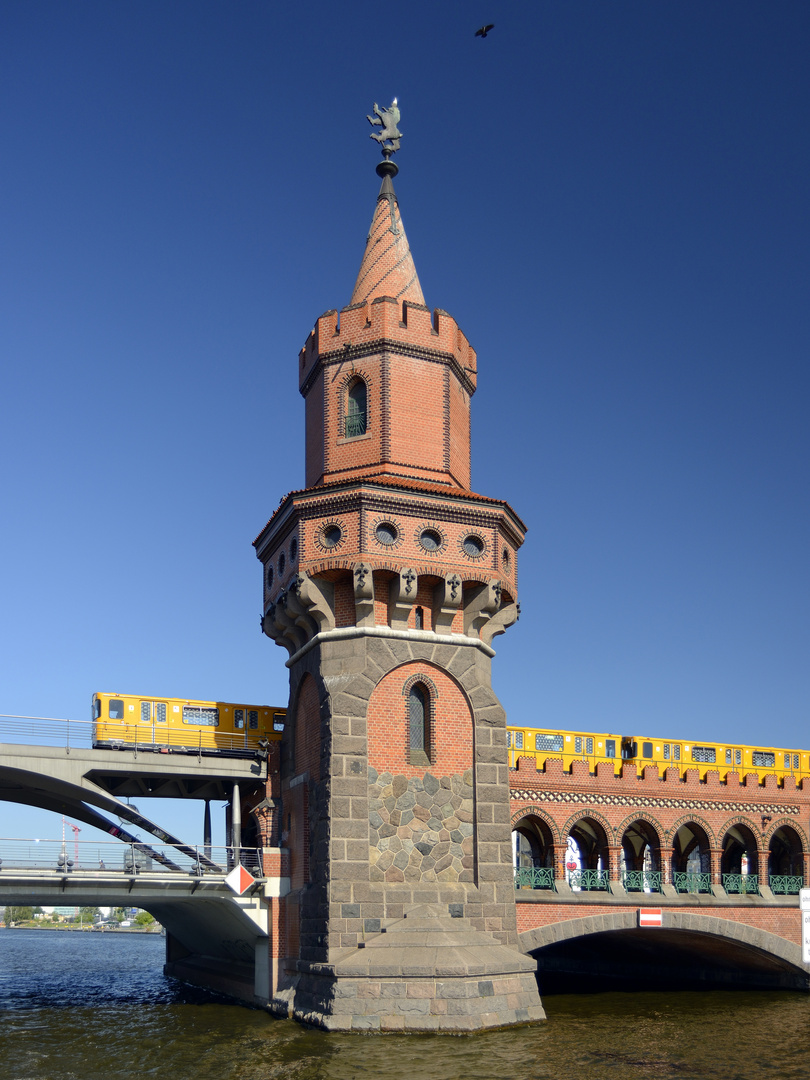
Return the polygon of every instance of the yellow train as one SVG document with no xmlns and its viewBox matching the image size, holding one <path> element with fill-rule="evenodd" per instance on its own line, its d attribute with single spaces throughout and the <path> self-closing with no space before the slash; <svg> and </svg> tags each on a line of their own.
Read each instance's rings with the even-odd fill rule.
<svg viewBox="0 0 810 1080">
<path fill-rule="evenodd" d="M 640 771 L 646 766 L 657 766 L 662 777 L 665 769 L 675 767 L 682 776 L 686 768 L 697 768 L 702 780 L 708 771 L 717 771 L 723 780 L 731 772 L 756 774 L 760 782 L 768 775 L 775 775 L 781 780 L 785 777 L 792 777 L 796 780 L 810 776 L 810 751 L 771 747 L 756 747 L 738 744 L 702 742 L 698 744 L 685 740 L 658 739 L 643 735 L 620 736 L 616 734 L 510 727 L 507 731 L 509 766 L 516 769 L 518 758 L 525 757 L 535 758 L 538 770 L 543 770 L 546 759 L 562 759 L 565 771 L 570 771 L 572 761 L 587 760 L 592 773 L 599 762 L 612 761 L 616 775 L 624 763 L 636 764 Z"/>
<path fill-rule="evenodd" d="M 277 741 L 281 739 L 287 710 L 272 707 L 164 697 L 150 697 L 96 692 L 92 699 L 93 746 L 101 748 L 138 748 L 178 752 L 251 756 L 260 750 L 259 741 Z"/>
</svg>

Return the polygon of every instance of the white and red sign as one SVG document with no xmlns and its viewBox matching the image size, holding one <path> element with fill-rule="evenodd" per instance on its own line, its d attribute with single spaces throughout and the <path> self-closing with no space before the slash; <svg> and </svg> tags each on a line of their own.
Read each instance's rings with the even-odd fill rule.
<svg viewBox="0 0 810 1080">
<path fill-rule="evenodd" d="M 638 911 L 638 923 L 640 927 L 661 927 L 663 924 L 663 916 L 662 909 L 640 908 Z"/>
<path fill-rule="evenodd" d="M 232 891 L 238 895 L 243 895 L 250 887 L 256 883 L 256 879 L 239 863 L 226 877 L 225 882 Z"/>
</svg>

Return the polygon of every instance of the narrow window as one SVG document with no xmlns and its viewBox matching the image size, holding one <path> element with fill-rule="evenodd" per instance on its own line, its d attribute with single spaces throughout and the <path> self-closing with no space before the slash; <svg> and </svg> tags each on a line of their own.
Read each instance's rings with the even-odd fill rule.
<svg viewBox="0 0 810 1080">
<path fill-rule="evenodd" d="M 415 609 L 415 629 L 420 630 L 424 629 L 424 612 L 422 606 L 417 606 Z"/>
<path fill-rule="evenodd" d="M 592 756 L 593 752 L 593 737 L 586 737 L 586 753 Z"/>
<path fill-rule="evenodd" d="M 345 435 L 350 438 L 365 434 L 367 429 L 367 389 L 366 384 L 363 380 L 358 378 L 351 385 L 348 390 L 346 407 L 345 428 Z"/>
<path fill-rule="evenodd" d="M 409 719 L 409 740 L 410 750 L 412 755 L 420 752 L 427 755 L 429 751 L 429 698 L 424 687 L 417 683 L 410 688 L 408 701 Z"/>
<path fill-rule="evenodd" d="M 515 734 L 515 749 L 523 749 L 523 732 L 518 730 Z"/>
<path fill-rule="evenodd" d="M 576 736 L 574 742 L 575 740 L 575 753 L 580 754 L 582 751 L 582 736 Z"/>
</svg>

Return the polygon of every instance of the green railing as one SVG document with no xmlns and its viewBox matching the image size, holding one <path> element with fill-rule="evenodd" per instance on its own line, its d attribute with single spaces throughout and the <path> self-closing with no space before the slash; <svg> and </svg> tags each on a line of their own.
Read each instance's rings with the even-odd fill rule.
<svg viewBox="0 0 810 1080">
<path fill-rule="evenodd" d="M 515 889 L 525 888 L 534 889 L 554 889 L 554 883 L 553 868 L 547 867 L 520 867 L 515 872 Z"/>
<path fill-rule="evenodd" d="M 677 892 L 694 893 L 711 893 L 711 873 L 703 873 L 676 872 L 673 875 L 673 884 Z"/>
<path fill-rule="evenodd" d="M 759 890 L 758 875 L 726 874 L 722 874 L 722 885 L 726 892 L 732 894 L 758 894 Z"/>
<path fill-rule="evenodd" d="M 568 873 L 568 882 L 572 889 L 579 889 L 588 891 L 595 890 L 607 890 L 609 886 L 609 878 L 608 871 L 604 870 L 590 870 L 584 870 L 572 871 Z"/>
<path fill-rule="evenodd" d="M 804 886 L 804 879 L 802 875 L 795 876 L 787 875 L 771 875 L 769 879 L 769 886 L 773 894 L 789 895 L 790 894 L 798 894 Z"/>
<path fill-rule="evenodd" d="M 661 892 L 662 880 L 662 875 L 660 871 L 627 871 L 622 874 L 622 883 L 626 891 L 631 892 Z"/>
</svg>

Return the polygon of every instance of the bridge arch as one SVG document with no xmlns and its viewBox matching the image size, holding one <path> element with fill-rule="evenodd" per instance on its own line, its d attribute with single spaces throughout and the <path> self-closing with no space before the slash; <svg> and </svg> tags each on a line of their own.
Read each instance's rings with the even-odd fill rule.
<svg viewBox="0 0 810 1080">
<path fill-rule="evenodd" d="M 759 875 L 759 834 L 749 818 L 737 815 L 726 822 L 718 832 L 721 851 L 720 869 L 722 874 L 740 874 L 745 872 L 752 875 Z"/>
<path fill-rule="evenodd" d="M 570 817 L 561 831 L 565 842 L 572 839 L 579 852 L 582 870 L 608 870 L 610 866 L 610 848 L 615 841 L 615 832 L 607 819 L 597 812 L 588 809 L 575 814 Z"/>
<path fill-rule="evenodd" d="M 664 829 L 652 815 L 642 812 L 625 819 L 616 830 L 616 835 L 621 851 L 622 868 L 626 871 L 643 871 L 650 870 L 656 872 L 661 870 Z"/>
<path fill-rule="evenodd" d="M 685 816 L 676 821 L 667 835 L 667 839 L 671 845 L 673 873 L 685 872 L 700 873 L 711 873 L 711 851 L 718 845 L 713 831 L 706 821 L 697 816 Z"/>
<path fill-rule="evenodd" d="M 562 980 L 575 988 L 576 981 L 593 986 L 592 978 L 606 977 L 606 985 L 626 980 L 637 986 L 741 987 L 810 989 L 810 967 L 803 965 L 800 946 L 768 931 L 730 919 L 668 909 L 664 911 L 664 926 L 656 929 L 639 928 L 636 909 L 566 920 L 524 931 L 520 936 L 521 949 L 537 958 L 541 992 Z"/>
<path fill-rule="evenodd" d="M 551 815 L 546 811 L 536 806 L 532 805 L 516 810 L 511 817 L 511 827 L 512 831 L 516 830 L 524 819 L 535 818 L 544 824 L 548 829 L 555 844 L 561 843 L 561 836 L 559 828 Z"/>
<path fill-rule="evenodd" d="M 788 820 L 783 820 L 769 831 L 767 838 L 768 847 L 767 870 L 769 881 L 771 877 L 800 877 L 804 880 L 804 861 L 807 850 L 807 842 L 806 837 L 796 823 Z"/>
</svg>

